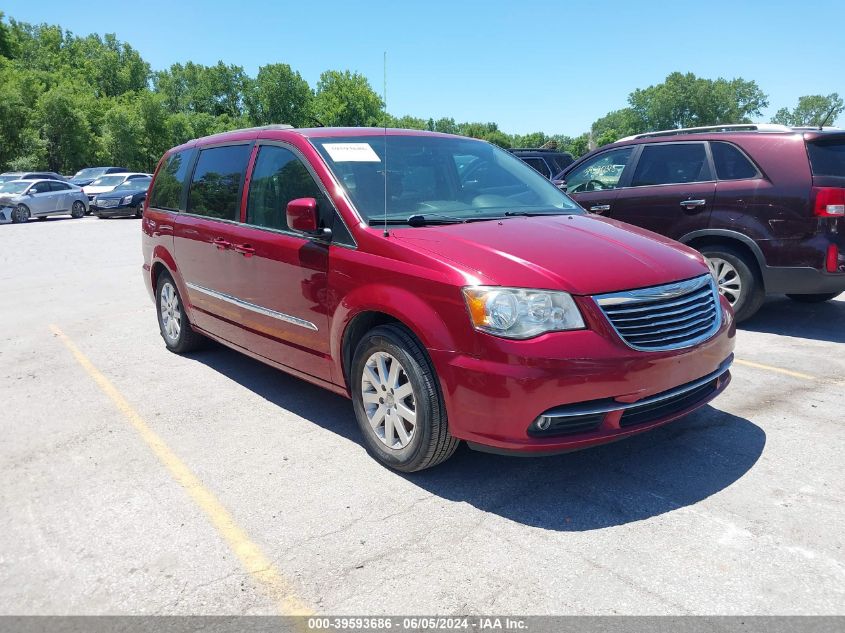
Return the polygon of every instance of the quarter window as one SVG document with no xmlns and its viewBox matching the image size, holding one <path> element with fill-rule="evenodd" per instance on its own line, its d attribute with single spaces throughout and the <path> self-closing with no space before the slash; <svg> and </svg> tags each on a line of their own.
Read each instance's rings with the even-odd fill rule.
<svg viewBox="0 0 845 633">
<path fill-rule="evenodd" d="M 183 150 L 183 151 L 171 154 L 156 176 L 150 196 L 150 207 L 176 211 L 181 210 L 181 201 L 185 182 L 188 176 L 188 170 L 190 166 L 193 150 Z"/>
<path fill-rule="evenodd" d="M 190 186 L 187 212 L 212 218 L 239 221 L 240 198 L 239 194 L 244 171 L 251 151 L 250 145 L 225 146 L 201 150 L 199 155 Z"/>
<path fill-rule="evenodd" d="M 711 142 L 711 149 L 718 180 L 732 180 L 753 178 L 758 175 L 757 170 L 745 155 L 736 147 L 730 143 L 722 142 Z"/>
<path fill-rule="evenodd" d="M 643 147 L 631 184 L 632 187 L 653 185 L 674 184 L 708 181 L 711 177 L 704 143 L 672 143 L 670 144 L 648 145 Z"/>
<path fill-rule="evenodd" d="M 633 152 L 633 147 L 626 147 L 602 153 L 575 169 L 566 176 L 567 193 L 576 193 L 592 191 L 598 191 L 617 188 L 623 172 L 630 159 Z"/>
<path fill-rule="evenodd" d="M 289 201 L 299 198 L 316 198 L 321 217 L 327 217 L 330 211 L 324 196 L 308 170 L 299 158 L 291 151 L 282 147 L 266 145 L 260 148 L 251 179 L 247 208 L 247 223 L 257 226 L 282 230 L 287 230 L 286 208 Z"/>
</svg>

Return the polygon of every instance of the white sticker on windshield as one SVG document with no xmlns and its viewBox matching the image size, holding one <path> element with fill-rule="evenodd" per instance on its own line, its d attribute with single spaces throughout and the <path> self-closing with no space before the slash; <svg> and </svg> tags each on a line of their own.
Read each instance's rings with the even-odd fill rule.
<svg viewBox="0 0 845 633">
<path fill-rule="evenodd" d="M 368 143 L 322 143 L 323 146 L 333 161 L 338 162 L 381 162 L 379 157 Z"/>
</svg>

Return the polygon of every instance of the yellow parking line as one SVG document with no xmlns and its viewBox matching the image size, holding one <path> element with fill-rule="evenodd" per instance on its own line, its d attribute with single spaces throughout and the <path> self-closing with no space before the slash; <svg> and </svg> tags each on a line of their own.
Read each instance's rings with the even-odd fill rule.
<svg viewBox="0 0 845 633">
<path fill-rule="evenodd" d="M 741 365 L 782 374 L 801 379 L 815 381 L 820 381 L 817 377 L 807 374 L 769 365 L 754 362 L 740 359 L 735 359 L 735 364 Z"/>
<path fill-rule="evenodd" d="M 51 325 L 50 329 L 70 351 L 77 361 L 132 425 L 162 464 L 202 510 L 237 557 L 247 572 L 263 587 L 277 604 L 282 615 L 309 615 L 313 612 L 293 594 L 291 587 L 260 549 L 235 522 L 232 516 L 212 492 L 207 489 L 185 464 L 150 427 L 109 380 L 56 325 Z"/>
</svg>

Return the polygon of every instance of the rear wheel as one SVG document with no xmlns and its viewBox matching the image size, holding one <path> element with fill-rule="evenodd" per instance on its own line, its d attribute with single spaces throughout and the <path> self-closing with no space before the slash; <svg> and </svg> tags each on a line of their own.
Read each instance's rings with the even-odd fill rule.
<svg viewBox="0 0 845 633">
<path fill-rule="evenodd" d="M 156 299 L 159 326 L 161 335 L 168 349 L 174 353 L 183 354 L 199 348 L 204 341 L 204 337 L 193 330 L 185 312 L 176 284 L 168 273 L 161 273 L 157 282 Z"/>
<path fill-rule="evenodd" d="M 820 303 L 828 301 L 836 297 L 842 293 L 824 293 L 822 294 L 786 294 L 787 297 L 794 301 L 802 303 Z"/>
<path fill-rule="evenodd" d="M 738 322 L 746 320 L 755 314 L 763 304 L 765 297 L 765 292 L 760 273 L 755 263 L 750 261 L 747 256 L 727 246 L 715 245 L 702 247 L 701 252 L 705 257 L 712 274 L 717 283 L 720 294 L 725 297 L 734 309 L 735 317 Z"/>
<path fill-rule="evenodd" d="M 71 210 L 71 218 L 78 219 L 84 217 L 85 213 L 85 205 L 81 201 L 77 200 L 73 202 Z"/>
<path fill-rule="evenodd" d="M 446 413 L 433 367 L 423 347 L 407 329 L 397 324 L 387 324 L 375 328 L 366 334 L 358 345 L 353 358 L 350 381 L 354 410 L 369 453 L 382 464 L 402 472 L 413 472 L 434 466 L 449 458 L 460 442 L 449 433 Z"/>
<path fill-rule="evenodd" d="M 20 204 L 12 211 L 11 218 L 13 223 L 22 223 L 28 221 L 30 217 L 30 210 L 24 204 Z"/>
</svg>

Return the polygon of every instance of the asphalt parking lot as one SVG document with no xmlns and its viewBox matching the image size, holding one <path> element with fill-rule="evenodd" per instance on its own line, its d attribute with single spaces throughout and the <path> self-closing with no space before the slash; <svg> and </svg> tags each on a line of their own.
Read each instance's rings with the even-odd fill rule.
<svg viewBox="0 0 845 633">
<path fill-rule="evenodd" d="M 263 614 L 300 611 L 335 614 L 845 614 L 845 426 L 842 415 L 845 368 L 845 294 L 825 305 L 800 305 L 775 297 L 739 332 L 733 383 L 724 394 L 693 416 L 631 440 L 559 457 L 523 459 L 476 453 L 462 447 L 452 460 L 433 470 L 403 477 L 379 466 L 359 444 L 351 403 L 217 345 L 186 358 L 167 352 L 159 336 L 153 306 L 142 283 L 139 220 L 56 219 L 0 227 L 0 397 L 3 440 L 0 444 L 0 613 L 9 614 Z"/>
</svg>

